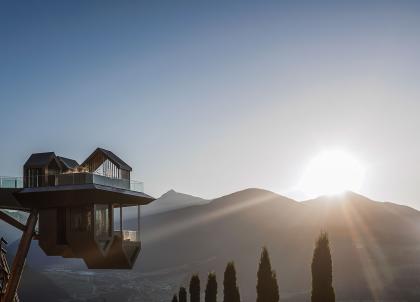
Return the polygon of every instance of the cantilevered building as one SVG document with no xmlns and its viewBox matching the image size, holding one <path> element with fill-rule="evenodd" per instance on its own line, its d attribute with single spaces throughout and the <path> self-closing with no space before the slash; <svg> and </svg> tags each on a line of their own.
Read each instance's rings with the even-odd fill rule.
<svg viewBox="0 0 420 302">
<path fill-rule="evenodd" d="M 34 238 L 39 240 L 39 245 L 47 255 L 83 259 L 88 268 L 102 269 L 131 269 L 141 250 L 140 235 L 140 206 L 151 202 L 155 199 L 144 193 L 142 183 L 131 180 L 132 167 L 112 152 L 98 147 L 82 164 L 72 159 L 58 156 L 53 152 L 37 153 L 30 156 L 23 166 L 23 177 L 12 178 L 6 177 L 0 178 L 0 208 L 30 212 L 26 225 L 14 220 L 4 212 L 0 212 L 0 218 L 24 231 L 19 249 L 26 249 L 21 256 L 25 259 L 30 240 Z M 130 211 L 130 231 L 123 226 L 125 213 Z M 23 266 L 16 258 L 12 268 L 12 275 L 15 264 Z M 39 227 L 35 231 L 35 224 L 38 219 Z"/>
</svg>

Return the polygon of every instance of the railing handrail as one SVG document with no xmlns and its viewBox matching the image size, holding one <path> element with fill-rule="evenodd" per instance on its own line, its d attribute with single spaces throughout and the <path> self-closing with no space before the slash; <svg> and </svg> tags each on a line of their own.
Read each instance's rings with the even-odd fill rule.
<svg viewBox="0 0 420 302">
<path fill-rule="evenodd" d="M 85 171 L 69 173 L 43 174 L 29 176 L 22 176 L 14 177 L 4 176 L 0 176 L 0 188 L 24 188 L 24 180 L 32 180 L 44 177 L 55 176 L 54 184 L 49 184 L 45 186 L 52 186 L 65 185 L 63 184 L 56 184 L 64 180 L 64 177 L 68 177 L 73 179 L 70 184 L 84 184 L 82 183 L 91 184 L 100 184 L 102 183 L 93 177 L 97 176 L 104 179 L 105 181 L 102 185 L 119 188 L 123 184 L 127 184 L 128 188 L 124 185 L 124 189 L 143 192 L 144 182 L 136 180 L 112 177 L 96 173 Z M 78 178 L 76 182 L 75 177 L 76 177 L 81 175 L 91 175 L 92 179 L 88 181 Z M 109 180 L 112 182 L 105 182 Z M 112 183 L 113 180 L 116 183 Z M 58 178 L 62 177 L 63 179 Z"/>
<path fill-rule="evenodd" d="M 0 174 L 0 179 L 20 179 L 37 177 L 44 176 L 55 176 L 70 175 L 75 174 L 75 175 L 79 174 L 83 174 L 100 176 L 105 177 L 111 179 L 126 181 L 134 182 L 139 183 L 143 183 L 143 181 L 136 180 L 130 179 L 124 179 L 116 177 L 107 176 L 102 174 L 90 172 L 76 172 L 72 173 L 68 173 L 48 174 L 41 174 L 30 176 L 1 176 Z"/>
<path fill-rule="evenodd" d="M 129 179 L 131 180 L 129 180 L 116 177 L 104 175 L 99 173 L 89 172 L 83 171 L 79 171 L 81 172 L 64 173 L 46 174 L 40 174 L 28 176 L 25 176 L 29 178 L 29 177 L 48 176 L 59 176 L 64 175 L 81 174 L 96 175 L 106 177 L 111 179 L 115 179 L 124 180 L 135 182 L 143 182 L 141 181 Z M 24 176 L 4 176 L 0 175 L 0 179 L 22 179 L 26 177 Z"/>
</svg>

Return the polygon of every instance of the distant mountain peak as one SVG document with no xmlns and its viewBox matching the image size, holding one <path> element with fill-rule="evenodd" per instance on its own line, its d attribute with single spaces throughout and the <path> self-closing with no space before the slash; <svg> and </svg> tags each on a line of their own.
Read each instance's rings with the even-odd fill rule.
<svg viewBox="0 0 420 302">
<path fill-rule="evenodd" d="M 307 200 L 302 202 L 302 204 L 311 206 L 315 206 L 323 205 L 328 208 L 337 206 L 350 205 L 357 207 L 373 206 L 373 205 L 381 202 L 376 201 L 372 200 L 367 197 L 355 192 L 351 191 L 346 191 L 339 194 L 323 195 L 313 199 Z"/>
<path fill-rule="evenodd" d="M 195 198 L 204 200 L 203 198 L 188 194 L 179 192 L 173 189 L 170 189 L 170 190 L 163 194 L 162 195 L 159 199 L 170 198 L 177 198 L 181 196 L 183 197 L 190 198 L 188 197 Z"/>
<path fill-rule="evenodd" d="M 209 200 L 183 193 L 178 192 L 173 189 L 171 189 L 165 193 L 160 197 L 156 200 L 148 205 L 143 206 L 143 215 L 147 216 L 148 215 L 156 214 L 170 211 L 187 207 L 200 205 L 207 204 Z"/>
<path fill-rule="evenodd" d="M 238 203 L 245 202 L 251 200 L 257 201 L 258 200 L 263 201 L 274 200 L 283 202 L 289 204 L 299 205 L 299 203 L 294 200 L 274 192 L 264 189 L 254 187 L 252 188 L 247 188 L 215 199 L 212 201 L 216 203 L 223 202 L 221 203 L 228 202 L 233 202 Z"/>
<path fill-rule="evenodd" d="M 165 196 L 173 194 L 177 194 L 178 192 L 173 189 L 171 189 L 166 192 L 162 194 L 160 198 L 164 197 Z"/>
<path fill-rule="evenodd" d="M 304 202 L 319 201 L 336 201 L 357 200 L 364 200 L 368 201 L 371 200 L 367 197 L 355 192 L 349 190 L 340 193 L 334 194 L 328 194 L 319 196 L 315 198 L 304 201 Z"/>
<path fill-rule="evenodd" d="M 265 189 L 254 187 L 250 187 L 252 188 L 247 188 L 233 193 L 229 195 L 240 195 L 244 194 L 246 195 L 250 194 L 257 195 L 270 195 L 283 198 L 293 200 L 289 198 L 272 191 Z"/>
</svg>

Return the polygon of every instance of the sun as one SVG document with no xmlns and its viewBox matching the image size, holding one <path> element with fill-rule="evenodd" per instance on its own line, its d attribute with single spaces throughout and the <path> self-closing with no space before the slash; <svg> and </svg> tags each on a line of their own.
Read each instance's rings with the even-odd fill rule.
<svg viewBox="0 0 420 302">
<path fill-rule="evenodd" d="M 298 186 L 299 190 L 304 192 L 308 196 L 314 197 L 322 195 L 327 195 L 338 194 L 347 191 L 353 191 L 358 192 L 363 184 L 365 176 L 365 169 L 362 163 L 350 154 L 344 151 L 338 150 L 328 150 L 320 153 L 311 160 L 304 173 Z"/>
</svg>

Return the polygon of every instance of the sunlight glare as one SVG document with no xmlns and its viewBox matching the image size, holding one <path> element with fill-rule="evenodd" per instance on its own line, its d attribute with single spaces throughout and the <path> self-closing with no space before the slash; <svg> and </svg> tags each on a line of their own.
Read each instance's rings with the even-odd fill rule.
<svg viewBox="0 0 420 302">
<path fill-rule="evenodd" d="M 332 150 L 330 151 L 324 151 L 311 160 L 298 186 L 298 188 L 306 194 L 312 197 L 316 197 L 322 195 L 327 195 L 338 194 L 347 191 L 359 191 L 363 183 L 365 175 L 365 168 L 358 160 L 346 152 L 337 150 Z"/>
</svg>

